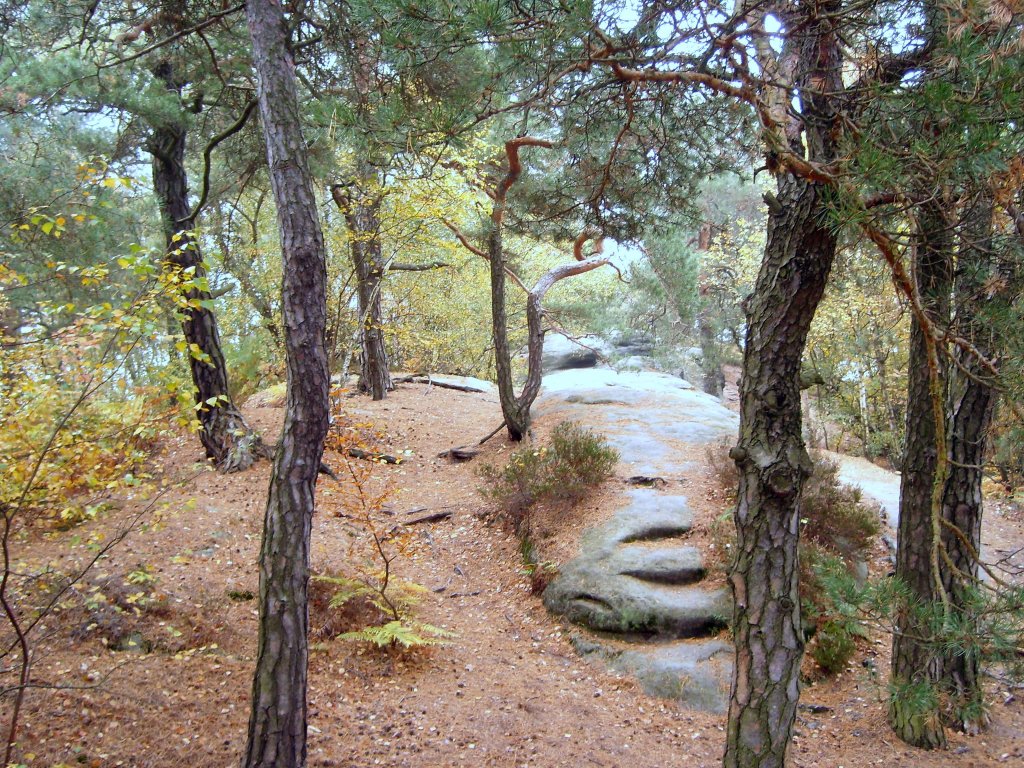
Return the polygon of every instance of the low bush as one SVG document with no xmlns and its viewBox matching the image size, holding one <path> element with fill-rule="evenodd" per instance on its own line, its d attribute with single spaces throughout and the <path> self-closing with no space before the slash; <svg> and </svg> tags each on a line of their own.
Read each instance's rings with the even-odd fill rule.
<svg viewBox="0 0 1024 768">
<path fill-rule="evenodd" d="M 817 456 L 814 462 L 814 471 L 805 483 L 801 503 L 801 533 L 804 541 L 849 560 L 868 549 L 880 530 L 880 516 L 878 508 L 863 501 L 860 489 L 842 483 L 838 477 L 839 465 L 827 458 Z"/>
<path fill-rule="evenodd" d="M 860 489 L 842 483 L 838 475 L 839 467 L 836 462 L 820 455 L 814 457 L 814 468 L 810 477 L 805 481 L 801 501 L 801 537 L 803 542 L 840 556 L 849 561 L 870 547 L 874 539 L 880 533 L 880 514 L 877 507 L 864 502 Z M 728 454 L 729 445 L 722 444 L 708 449 L 707 459 L 713 473 L 721 485 L 735 494 L 738 487 L 739 477 L 735 462 Z"/>
<path fill-rule="evenodd" d="M 519 528 L 530 507 L 539 503 L 575 503 L 584 497 L 595 487 L 612 475 L 619 458 L 618 452 L 608 445 L 604 438 L 574 422 L 561 422 L 552 432 L 549 445 L 538 447 L 528 446 L 513 453 L 508 463 L 500 468 L 490 465 L 483 466 L 479 472 L 485 483 L 480 492 L 499 504 L 515 527 Z"/>
</svg>

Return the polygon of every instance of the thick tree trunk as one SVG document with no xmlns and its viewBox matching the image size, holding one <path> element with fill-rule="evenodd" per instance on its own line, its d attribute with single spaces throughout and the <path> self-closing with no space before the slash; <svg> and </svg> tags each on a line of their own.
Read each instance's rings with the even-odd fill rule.
<svg viewBox="0 0 1024 768">
<path fill-rule="evenodd" d="M 938 591 L 936 525 L 931 511 L 938 463 L 937 428 L 933 406 L 931 367 L 923 327 L 914 317 L 911 332 L 905 449 L 902 466 L 896 576 L 909 588 L 914 600 L 924 606 L 935 606 L 942 598 Z M 909 690 L 936 685 L 943 675 L 942 658 L 923 621 L 911 606 L 897 612 L 894 636 L 891 673 L 895 693 L 890 700 L 889 719 L 894 732 L 905 742 L 923 748 L 941 748 L 947 742 L 934 696 L 934 706 L 920 707 L 921 695 L 909 695 Z M 917 288 L 923 307 L 932 321 L 945 328 L 949 314 L 949 296 L 952 286 L 952 231 L 941 201 L 934 200 L 918 208 L 918 231 L 914 256 Z M 945 370 L 937 372 L 944 381 Z"/>
<path fill-rule="evenodd" d="M 347 223 L 351 240 L 351 255 L 357 282 L 358 309 L 360 326 L 359 339 L 361 355 L 360 375 L 358 385 L 359 390 L 371 394 L 373 400 L 381 400 L 395 388 L 390 376 L 383 327 L 381 284 L 385 270 L 380 233 L 379 211 L 381 202 L 379 193 L 362 189 L 363 185 L 355 185 L 350 188 L 336 186 L 332 188 L 332 194 Z M 364 173 L 363 178 L 373 180 Z"/>
<path fill-rule="evenodd" d="M 212 299 L 207 291 L 192 287 L 185 295 L 191 306 L 182 310 L 181 327 L 185 339 L 201 429 L 199 435 L 207 456 L 223 471 L 231 472 L 246 469 L 258 458 L 270 455 L 257 433 L 249 427 L 231 399 L 226 365 L 220 342 L 216 318 L 211 309 L 203 305 Z M 154 127 L 148 147 L 152 157 L 153 186 L 160 208 L 167 250 L 164 262 L 182 270 L 190 270 L 195 279 L 203 278 L 205 271 L 198 243 L 190 234 L 194 226 L 188 199 L 188 183 L 185 166 L 185 155 L 187 132 L 184 124 L 164 124 Z M 170 90 L 179 93 L 181 87 L 175 80 L 169 64 L 163 63 L 154 71 Z"/>
<path fill-rule="evenodd" d="M 943 583 L 954 609 L 961 613 L 960 621 L 974 622 L 967 609 L 969 594 L 977 583 L 982 521 L 982 482 L 988 444 L 988 433 L 998 395 L 991 383 L 992 375 L 975 356 L 957 348 L 957 365 L 950 373 L 950 388 L 948 438 L 951 463 L 942 503 L 942 517 L 946 524 L 942 533 L 942 545 L 953 567 L 945 569 Z M 984 293 L 983 283 L 991 265 L 992 201 L 984 197 L 969 211 L 958 260 L 955 294 L 961 302 L 956 320 L 956 331 L 971 342 L 981 354 L 991 357 L 997 348 L 997 339 L 978 315 L 978 298 Z M 946 718 L 948 724 L 972 733 L 987 727 L 988 719 L 983 706 L 979 657 L 971 648 L 962 653 L 946 652 L 942 661 L 944 674 L 943 687 L 950 699 L 951 709 Z"/>
<path fill-rule="evenodd" d="M 282 10 L 275 0 L 248 0 L 246 11 L 258 81 L 259 103 L 281 238 L 283 262 L 282 308 L 288 379 L 286 415 L 270 482 L 260 559 L 260 603 L 259 638 L 246 752 L 242 763 L 245 768 L 298 768 L 305 765 L 307 729 L 308 602 L 309 542 L 316 481 L 329 420 L 329 375 L 325 344 L 326 312 L 326 255 L 303 137 L 287 29 Z"/>
<path fill-rule="evenodd" d="M 736 655 L 724 759 L 725 768 L 784 768 L 798 705 L 804 641 L 800 607 L 798 548 L 801 492 L 813 466 L 803 441 L 800 384 L 802 359 L 809 328 L 824 292 L 838 243 L 828 212 L 834 189 L 783 170 L 779 175 L 777 197 L 766 196 L 769 212 L 766 248 L 753 295 L 746 301 L 747 327 L 740 395 L 740 435 L 732 454 L 740 474 L 736 512 L 737 548 L 729 577 L 734 597 L 733 630 Z M 793 86 L 800 95 L 800 121 L 792 120 L 792 90 L 766 84 L 768 107 L 784 125 L 787 150 L 813 163 L 826 165 L 837 159 L 840 130 L 838 113 L 842 88 L 840 42 L 836 33 L 839 0 L 794 3 L 782 24 L 788 29 L 783 50 L 778 58 L 764 45 L 759 50 L 759 62 L 783 82 L 793 72 Z M 767 134 L 782 141 L 775 126 Z"/>
<path fill-rule="evenodd" d="M 986 455 L 987 436 L 997 397 L 996 389 L 982 382 L 989 375 L 976 360 L 963 355 L 960 362 L 977 380 L 968 380 L 963 373 L 951 384 L 956 393 L 951 408 L 949 434 L 951 466 L 943 497 L 942 519 L 954 528 L 943 527 L 942 545 L 953 567 L 944 569 L 943 582 L 954 610 L 961 611 L 960 622 L 976 622 L 976 618 L 965 612 L 970 592 L 977 584 L 978 562 L 981 540 L 983 467 Z M 946 714 L 946 723 L 969 732 L 977 732 L 987 727 L 988 719 L 982 704 L 983 696 L 979 656 L 974 649 L 962 649 L 963 652 L 946 651 L 941 661 L 942 687 L 949 697 L 951 709 Z"/>
<path fill-rule="evenodd" d="M 801 360 L 810 324 L 823 293 L 836 250 L 836 235 L 821 221 L 827 188 L 786 175 L 779 181 L 779 206 L 769 219 L 767 244 L 755 291 L 750 301 L 741 390 L 741 422 L 739 443 L 732 453 L 741 474 L 736 514 L 737 550 L 730 577 L 735 602 L 733 621 L 737 665 L 732 690 L 725 760 L 726 767 L 784 766 L 798 704 L 800 667 L 804 646 L 800 614 L 798 549 L 799 501 L 804 481 L 813 468 L 802 439 L 800 380 Z"/>
</svg>

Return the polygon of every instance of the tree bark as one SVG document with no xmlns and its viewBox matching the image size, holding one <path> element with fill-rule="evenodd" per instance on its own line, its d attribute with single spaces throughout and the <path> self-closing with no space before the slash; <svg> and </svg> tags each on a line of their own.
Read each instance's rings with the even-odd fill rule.
<svg viewBox="0 0 1024 768">
<path fill-rule="evenodd" d="M 248 0 L 246 11 L 258 81 L 258 98 L 281 239 L 283 263 L 282 308 L 288 382 L 285 420 L 270 482 L 260 557 L 260 601 L 259 640 L 244 768 L 298 768 L 305 765 L 307 729 L 308 604 L 309 544 L 316 481 L 329 420 L 329 375 L 325 342 L 326 318 L 326 254 L 301 127 L 292 56 L 282 8 L 275 0 Z"/>
<path fill-rule="evenodd" d="M 512 376 L 511 357 L 507 336 L 507 317 L 505 297 L 505 268 L 500 219 L 493 223 L 488 238 L 488 258 L 490 265 L 492 310 L 492 333 L 495 351 L 496 371 L 499 394 L 505 425 L 512 440 L 519 441 L 527 434 L 531 421 L 531 408 L 540 390 L 542 382 L 542 359 L 545 330 L 543 326 L 543 299 L 552 286 L 562 279 L 587 272 L 609 263 L 609 259 L 598 256 L 583 259 L 580 248 L 592 235 L 585 233 L 577 237 L 575 253 L 578 260 L 552 269 L 537 281 L 533 288 L 527 291 L 526 310 L 528 339 L 527 344 L 527 374 L 519 395 L 515 394 Z"/>
<path fill-rule="evenodd" d="M 977 583 L 983 506 L 982 483 L 988 445 L 988 431 L 992 421 L 998 394 L 991 380 L 992 375 L 975 356 L 958 348 L 955 354 L 958 364 L 950 373 L 948 438 L 951 463 L 942 503 L 942 545 L 951 565 L 945 569 L 943 583 L 954 609 L 961 613 L 961 620 L 977 626 L 967 607 L 971 592 Z M 992 266 L 992 238 L 993 212 L 991 200 L 985 195 L 968 211 L 962 245 L 959 251 L 954 295 L 960 300 L 955 330 L 985 356 L 991 358 L 997 350 L 997 341 L 992 329 L 983 322 L 979 314 L 984 278 Z M 960 653 L 946 652 L 942 660 L 943 686 L 953 705 L 946 718 L 947 724 L 969 732 L 978 732 L 989 724 L 983 705 L 979 654 L 970 649 Z"/>
<path fill-rule="evenodd" d="M 574 242 L 574 262 L 551 269 L 529 291 L 507 267 L 503 247 L 503 228 L 508 192 L 522 173 L 519 149 L 526 146 L 552 148 L 551 142 L 529 137 L 520 137 L 505 142 L 508 170 L 495 189 L 485 252 L 474 247 L 454 225 L 445 222 L 467 249 L 489 260 L 492 318 L 492 337 L 494 345 L 497 382 L 504 423 L 511 439 L 519 442 L 528 432 L 531 421 L 531 407 L 541 387 L 543 343 L 544 337 L 542 302 L 548 290 L 557 282 L 568 277 L 586 272 L 609 263 L 609 259 L 600 256 L 602 239 L 599 234 L 588 229 L 581 233 Z M 515 282 L 528 293 L 526 311 L 528 328 L 527 375 L 521 393 L 516 396 L 513 382 L 511 356 L 508 340 L 506 298 L 506 274 L 510 274 Z M 584 244 L 593 239 L 598 246 L 589 258 L 583 254 Z"/>
<path fill-rule="evenodd" d="M 332 187 L 332 196 L 345 217 L 351 240 L 351 255 L 357 283 L 361 359 L 358 389 L 371 395 L 373 400 L 381 400 L 395 388 L 390 376 L 383 327 L 381 284 L 385 270 L 380 233 L 379 213 L 381 198 L 380 193 L 363 187 L 373 186 L 372 171 L 363 168 L 362 180 L 369 180 L 371 184 L 357 184 L 347 188 L 339 185 Z"/>
<path fill-rule="evenodd" d="M 270 455 L 259 436 L 248 425 L 231 399 L 226 364 L 221 346 L 216 318 L 212 310 L 204 305 L 211 300 L 210 292 L 192 287 L 184 294 L 190 305 L 181 311 L 181 327 L 185 341 L 201 428 L 199 435 L 207 456 L 222 470 L 228 472 L 243 470 L 252 465 L 257 458 Z M 194 225 L 188 199 L 188 182 L 185 164 L 187 129 L 183 123 L 164 123 L 154 127 L 147 146 L 152 158 L 152 175 L 154 190 L 159 204 L 166 245 L 165 263 L 199 280 L 206 274 L 198 242 L 191 235 Z M 182 85 L 176 81 L 170 63 L 162 62 L 153 72 L 170 91 L 180 95 Z"/>
<path fill-rule="evenodd" d="M 732 453 L 741 474 L 736 513 L 737 550 L 730 576 L 734 599 L 733 631 L 736 650 L 736 669 L 731 698 L 725 767 L 784 766 L 799 698 L 799 673 L 804 646 L 800 614 L 798 546 L 801 490 L 813 467 L 802 440 L 800 377 L 801 360 L 810 323 L 823 294 L 836 249 L 836 235 L 821 222 L 827 188 L 786 175 L 780 180 L 778 199 L 783 208 L 769 217 L 767 246 L 750 307 L 740 392 L 741 418 L 739 443 Z"/>
<path fill-rule="evenodd" d="M 508 340 L 508 328 L 503 244 L 500 224 L 492 223 L 488 236 L 487 250 L 490 266 L 491 305 L 492 309 L 492 337 L 495 354 L 496 376 L 500 403 L 507 431 L 513 441 L 521 441 L 527 434 L 530 424 L 530 409 L 533 401 L 523 402 L 516 396 L 513 381 L 511 355 Z M 543 347 L 543 329 L 538 329 L 539 336 L 535 337 L 531 328 L 529 332 L 530 345 Z"/>
<path fill-rule="evenodd" d="M 804 640 L 800 606 L 798 548 L 801 492 L 813 466 L 803 441 L 800 387 L 801 364 L 809 328 L 825 288 L 835 256 L 837 237 L 828 219 L 829 202 L 835 191 L 826 183 L 810 181 L 787 170 L 779 172 L 777 196 L 766 195 L 769 211 L 767 242 L 753 295 L 744 303 L 748 319 L 740 394 L 740 435 L 732 454 L 740 474 L 736 512 L 737 548 L 729 576 L 734 599 L 733 630 L 736 655 L 723 764 L 727 768 L 782 768 L 786 764 L 799 698 Z M 769 164 L 773 157 L 772 141 L 784 141 L 795 158 L 826 166 L 838 157 L 839 107 L 843 89 L 839 40 L 836 31 L 839 0 L 795 3 L 783 19 L 785 42 L 778 58 L 765 44 L 759 50 L 759 63 L 769 80 L 781 83 L 794 72 L 793 89 L 765 84 L 765 100 L 780 122 L 769 130 Z M 792 119 L 793 91 L 800 92 L 800 120 Z"/>
<path fill-rule="evenodd" d="M 911 325 L 905 448 L 902 465 L 896 575 L 909 589 L 915 603 L 933 607 L 943 598 L 938 589 L 936 526 L 932 507 L 938 462 L 938 431 L 933 407 L 932 376 L 924 328 L 915 316 Z M 911 605 L 897 611 L 890 676 L 897 692 L 890 699 L 889 718 L 891 727 L 902 740 L 917 747 L 932 749 L 945 747 L 946 739 L 935 698 L 934 706 L 921 708 L 921 696 L 901 696 L 898 691 L 936 685 L 943 675 L 942 658 L 925 624 Z M 952 229 L 942 201 L 934 199 L 918 207 L 918 229 L 914 252 L 917 289 L 923 307 L 931 321 L 946 327 L 949 314 L 949 296 L 952 286 Z M 940 363 L 939 377 L 945 381 L 945 366 Z"/>
</svg>

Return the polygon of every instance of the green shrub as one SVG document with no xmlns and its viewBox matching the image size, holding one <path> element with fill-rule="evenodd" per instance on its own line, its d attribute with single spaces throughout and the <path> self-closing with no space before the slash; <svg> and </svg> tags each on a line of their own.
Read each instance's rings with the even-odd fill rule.
<svg viewBox="0 0 1024 768">
<path fill-rule="evenodd" d="M 801 604 L 805 622 L 814 627 L 808 650 L 811 656 L 826 673 L 834 674 L 844 669 L 856 651 L 856 637 L 866 635 L 860 619 L 861 611 L 860 606 L 864 599 L 864 589 L 859 587 L 842 558 L 816 549 L 812 546 L 805 546 L 804 559 L 801 576 Z"/>
<path fill-rule="evenodd" d="M 593 488 L 612 475 L 619 456 L 604 438 L 574 422 L 562 422 L 552 431 L 550 445 L 539 447 L 528 446 L 513 453 L 508 463 L 502 469 L 487 464 L 479 471 L 486 484 L 481 490 L 484 496 L 497 501 L 517 528 L 530 507 L 538 503 L 573 503 L 581 499 Z"/>
<path fill-rule="evenodd" d="M 831 674 L 835 674 L 844 669 L 856 650 L 854 638 L 846 623 L 827 620 L 819 624 L 810 647 L 810 652 L 812 657 L 822 669 Z"/>
</svg>

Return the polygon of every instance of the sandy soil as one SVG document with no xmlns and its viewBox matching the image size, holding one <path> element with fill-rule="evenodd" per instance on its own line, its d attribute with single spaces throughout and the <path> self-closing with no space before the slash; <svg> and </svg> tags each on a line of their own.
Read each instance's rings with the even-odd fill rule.
<svg viewBox="0 0 1024 768">
<path fill-rule="evenodd" d="M 428 588 L 416 617 L 455 633 L 450 644 L 410 653 L 383 653 L 343 641 L 319 642 L 311 655 L 309 766 L 445 766 L 605 766 L 697 768 L 719 764 L 724 744 L 724 719 L 644 696 L 632 682 L 578 659 L 568 641 L 571 629 L 546 613 L 525 574 L 517 540 L 491 518 L 489 505 L 477 492 L 477 465 L 504 462 L 512 448 L 501 435 L 491 439 L 476 460 L 459 465 L 436 457 L 439 451 L 480 438 L 501 420 L 495 397 L 404 384 L 386 402 L 344 398 L 351 419 L 383 431 L 388 453 L 409 456 L 402 465 L 374 465 L 371 491 L 394 490 L 376 524 L 403 553 L 392 564 L 397 576 Z M 224 476 L 202 470 L 196 441 L 183 437 L 166 445 L 160 459 L 164 472 L 181 482 L 127 539 L 111 550 L 76 591 L 83 597 L 46 622 L 37 639 L 32 688 L 23 714 L 17 757 L 29 766 L 76 765 L 174 768 L 237 765 L 244 745 L 256 634 L 256 565 L 269 467 L 266 462 L 240 475 Z M 856 659 L 842 675 L 806 686 L 799 720 L 792 761 L 798 766 L 863 766 L 880 764 L 970 767 L 1024 763 L 1024 707 L 1018 694 L 991 683 L 993 729 L 980 737 L 952 736 L 949 751 L 930 754 L 907 748 L 892 737 L 885 724 L 884 679 L 888 661 L 885 637 L 863 642 Z M 344 503 L 346 488 L 325 479 L 320 483 L 312 546 L 314 570 L 352 572 L 368 555 L 367 532 Z M 110 536 L 135 508 L 132 503 L 94 523 L 60 534 L 27 533 L 15 546 L 22 571 L 47 565 L 66 574 L 94 555 L 98 535 Z M 540 523 L 543 557 L 567 558 L 581 529 L 607 516 L 625 485 L 622 478 L 572 511 L 551 511 Z M 698 540 L 706 540 L 706 527 L 728 504 L 711 479 L 700 473 L 678 484 L 696 509 Z M 1024 540 L 1019 511 L 1005 509 L 996 517 L 1003 550 Z M 282 417 L 280 407 L 251 408 L 249 417 L 271 435 Z M 452 511 L 451 517 L 431 523 L 397 527 L 406 511 Z M 0 684 L 13 680 L 8 656 Z M 336 454 L 326 458 L 336 470 L 346 465 Z M 313 612 L 314 628 L 327 621 L 321 612 Z M 874 569 L 888 568 L 880 549 Z M 112 650 L 133 642 L 143 650 Z M 680 457 L 706 465 L 705 456 Z"/>
</svg>

